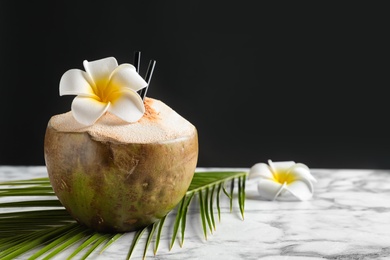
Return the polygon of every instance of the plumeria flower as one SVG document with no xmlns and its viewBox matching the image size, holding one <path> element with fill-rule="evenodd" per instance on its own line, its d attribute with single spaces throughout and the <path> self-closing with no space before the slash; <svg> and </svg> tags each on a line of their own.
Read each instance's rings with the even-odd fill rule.
<svg viewBox="0 0 390 260">
<path fill-rule="evenodd" d="M 137 91 L 147 86 L 146 82 L 137 72 L 134 66 L 130 64 L 122 64 L 118 66 L 117 60 L 113 57 L 109 57 L 98 60 L 90 61 L 84 60 L 83 64 L 85 71 L 77 69 L 71 69 L 65 72 L 61 78 L 59 90 L 60 96 L 65 95 L 76 95 L 72 103 L 71 110 L 75 119 L 82 124 L 87 125 L 93 125 L 104 113 L 109 112 L 130 123 L 138 121 L 143 115 L 145 110 L 143 101 Z"/>
<path fill-rule="evenodd" d="M 257 186 L 260 196 L 268 200 L 307 200 L 311 198 L 314 192 L 313 183 L 317 180 L 311 175 L 310 170 L 305 164 L 299 163 L 292 161 L 273 162 L 268 159 L 268 165 L 264 163 L 258 163 L 252 166 L 249 172 L 249 179 L 257 180 Z"/>
</svg>

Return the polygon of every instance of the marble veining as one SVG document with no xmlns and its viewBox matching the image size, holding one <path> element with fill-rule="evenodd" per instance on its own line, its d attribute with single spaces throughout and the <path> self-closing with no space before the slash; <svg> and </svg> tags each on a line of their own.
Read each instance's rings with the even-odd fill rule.
<svg viewBox="0 0 390 260">
<path fill-rule="evenodd" d="M 169 247 L 171 233 L 175 212 L 170 213 L 165 226 L 157 255 L 153 255 L 153 241 L 146 255 L 146 259 L 233 259 L 290 260 L 300 259 L 307 260 L 330 259 L 390 259 L 390 170 L 328 169 L 312 169 L 312 174 L 318 180 L 314 185 L 314 195 L 311 200 L 288 202 L 259 200 L 256 184 L 248 180 L 246 187 L 245 220 L 241 219 L 238 207 L 235 202 L 231 213 L 227 198 L 222 195 L 221 206 L 222 216 L 212 235 L 209 231 L 206 242 L 203 236 L 197 203 L 193 201 L 189 210 L 185 240 L 182 248 L 177 240 L 171 251 Z M 47 176 L 45 166 L 26 166 L 22 167 L 0 166 L 0 181 L 15 179 L 27 179 L 37 177 Z M 134 233 L 127 233 L 101 254 L 93 254 L 89 259 L 125 259 Z M 144 245 L 146 238 L 142 237 L 131 259 L 142 259 Z M 198 171 L 213 170 L 240 170 L 249 171 L 249 169 L 213 168 L 198 168 Z M 69 251 L 65 251 L 57 259 L 64 259 Z M 26 255 L 17 259 L 26 259 Z M 1 212 L 8 209 L 0 209 Z"/>
</svg>

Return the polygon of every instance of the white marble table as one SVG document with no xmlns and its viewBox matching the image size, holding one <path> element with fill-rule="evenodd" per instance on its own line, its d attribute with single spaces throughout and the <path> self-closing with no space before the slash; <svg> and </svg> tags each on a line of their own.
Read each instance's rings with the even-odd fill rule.
<svg viewBox="0 0 390 260">
<path fill-rule="evenodd" d="M 178 241 L 170 251 L 169 246 L 172 222 L 175 215 L 173 211 L 167 220 L 169 228 L 164 228 L 158 252 L 155 257 L 151 246 L 146 259 L 263 259 L 295 259 L 311 260 L 318 259 L 390 259 L 390 170 L 352 170 L 312 169 L 312 174 L 317 180 L 313 199 L 305 202 L 289 202 L 263 201 L 258 199 L 254 185 L 248 181 L 246 188 L 245 220 L 241 219 L 239 212 L 238 205 L 234 204 L 233 213 L 229 213 L 229 204 L 227 200 L 221 200 L 222 211 L 221 222 L 217 224 L 215 233 L 208 235 L 208 241 L 204 239 L 196 206 L 191 207 L 187 221 L 187 227 L 184 245 L 180 247 Z M 15 179 L 26 179 L 48 175 L 44 166 L 18 167 L 0 166 L 0 181 Z M 122 237 L 101 254 L 92 255 L 89 259 L 125 259 L 134 233 L 128 233 Z M 131 259 L 142 259 L 145 238 L 142 238 Z M 57 259 L 65 259 L 66 251 Z M 210 170 L 203 167 L 197 170 Z"/>
</svg>

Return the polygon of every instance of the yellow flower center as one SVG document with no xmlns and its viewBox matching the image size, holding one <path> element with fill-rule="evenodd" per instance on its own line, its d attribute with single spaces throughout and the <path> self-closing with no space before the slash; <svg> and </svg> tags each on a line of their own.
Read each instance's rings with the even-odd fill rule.
<svg viewBox="0 0 390 260">
<path fill-rule="evenodd" d="M 99 101 L 104 103 L 113 102 L 121 96 L 120 87 L 119 85 L 111 84 L 113 83 L 107 84 L 107 81 L 104 80 L 100 80 L 95 82 L 96 87 L 93 90 L 96 97 L 95 99 Z"/>
<path fill-rule="evenodd" d="M 289 171 L 278 171 L 280 172 L 275 172 L 273 173 L 273 177 L 274 181 L 279 183 L 281 184 L 285 184 L 283 183 L 289 184 L 295 181 L 296 179 L 294 175 Z"/>
</svg>

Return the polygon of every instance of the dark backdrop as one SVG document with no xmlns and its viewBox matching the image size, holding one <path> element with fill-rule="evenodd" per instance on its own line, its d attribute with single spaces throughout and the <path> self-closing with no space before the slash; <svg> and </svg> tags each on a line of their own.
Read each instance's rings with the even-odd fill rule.
<svg viewBox="0 0 390 260">
<path fill-rule="evenodd" d="M 333 3 L 288 1 L 270 4 L 254 1 L 250 4 L 244 1 L 221 1 L 220 5 L 205 1 L 83 1 L 24 1 L 0 0 L 0 165 L 44 165 L 43 142 L 46 125 L 52 115 L 69 111 L 73 96 L 60 97 L 58 91 L 59 80 L 63 73 L 70 68 L 82 68 L 82 61 L 114 56 L 120 63 L 133 62 L 133 52 L 139 50 L 142 54 L 141 75 L 145 73 L 150 58 L 157 61 L 148 96 L 160 99 L 194 124 L 198 129 L 200 150 L 198 166 L 249 167 L 258 162 L 288 160 L 304 163 L 313 168 L 390 168 L 390 138 L 387 130 L 389 73 L 386 36 L 389 30 L 384 6 Z"/>
</svg>

